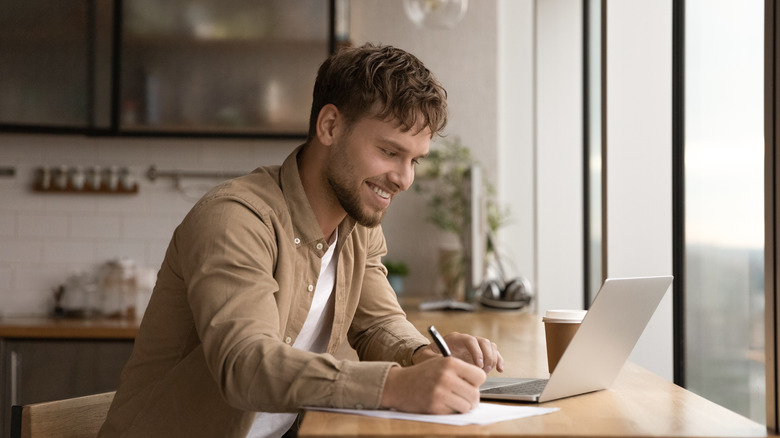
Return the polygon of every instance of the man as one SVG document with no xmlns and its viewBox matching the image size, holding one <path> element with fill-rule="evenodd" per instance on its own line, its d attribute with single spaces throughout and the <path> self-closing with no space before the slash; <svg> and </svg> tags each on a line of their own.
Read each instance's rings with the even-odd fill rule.
<svg viewBox="0 0 780 438">
<path fill-rule="evenodd" d="M 415 164 L 428 154 L 430 141 L 446 124 L 446 92 L 416 57 L 396 48 L 367 45 L 341 51 L 321 65 L 316 79 L 308 139 L 279 166 L 260 168 L 248 175 L 224 183 L 207 193 L 177 227 L 164 259 L 153 294 L 100 437 L 214 437 L 281 436 L 293 426 L 297 411 L 306 405 L 374 409 L 384 408 L 427 413 L 467 412 L 479 401 L 478 388 L 489 370 L 503 370 L 503 359 L 491 341 L 455 333 L 446 336 L 454 357 L 444 357 L 406 319 L 388 282 L 381 258 L 387 251 L 380 222 L 393 197 L 411 187 Z M 361 362 L 339 360 L 331 356 L 346 339 L 356 349 Z"/>
</svg>

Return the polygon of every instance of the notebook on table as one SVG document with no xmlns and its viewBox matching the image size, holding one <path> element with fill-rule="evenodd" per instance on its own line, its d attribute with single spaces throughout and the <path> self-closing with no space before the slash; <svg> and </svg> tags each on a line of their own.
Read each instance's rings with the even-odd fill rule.
<svg viewBox="0 0 780 438">
<path fill-rule="evenodd" d="M 480 387 L 481 399 L 522 401 L 539 403 L 609 388 L 619 373 L 672 282 L 673 276 L 606 279 L 580 326 L 564 352 L 549 379 L 491 377 Z"/>
</svg>

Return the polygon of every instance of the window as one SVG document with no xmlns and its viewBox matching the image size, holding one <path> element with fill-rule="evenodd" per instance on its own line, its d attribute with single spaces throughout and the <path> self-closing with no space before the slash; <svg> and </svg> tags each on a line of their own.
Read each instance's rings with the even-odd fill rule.
<svg viewBox="0 0 780 438">
<path fill-rule="evenodd" d="M 764 2 L 760 0 L 685 0 L 684 23 L 684 215 L 684 358 L 684 385 L 689 389 L 721 405 L 760 422 L 765 423 L 764 318 L 764 80 Z"/>
</svg>

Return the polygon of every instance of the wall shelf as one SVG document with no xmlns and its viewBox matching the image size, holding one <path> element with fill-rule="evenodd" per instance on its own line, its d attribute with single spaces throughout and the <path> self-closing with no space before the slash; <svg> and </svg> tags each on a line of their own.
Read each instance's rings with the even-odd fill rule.
<svg viewBox="0 0 780 438">
<path fill-rule="evenodd" d="M 113 190 L 107 187 L 102 187 L 97 189 L 90 187 L 86 187 L 82 189 L 78 189 L 73 187 L 59 188 L 56 187 L 44 188 L 38 185 L 33 186 L 33 191 L 39 193 L 75 194 L 89 194 L 112 195 L 130 195 L 137 194 L 139 190 L 137 182 L 129 189 L 123 187 L 119 187 Z"/>
</svg>

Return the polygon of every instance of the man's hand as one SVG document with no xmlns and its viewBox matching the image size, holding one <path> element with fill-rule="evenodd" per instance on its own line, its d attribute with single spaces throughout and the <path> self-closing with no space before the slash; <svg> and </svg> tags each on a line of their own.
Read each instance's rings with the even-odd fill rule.
<svg viewBox="0 0 780 438">
<path fill-rule="evenodd" d="M 444 357 L 440 356 L 409 367 L 394 367 L 389 370 L 381 400 L 381 407 L 395 409 L 399 411 L 430 414 L 466 413 L 476 407 L 479 402 L 479 386 L 486 380 L 486 375 L 481 369 L 453 357 Z"/>
<path fill-rule="evenodd" d="M 503 372 L 504 368 L 504 360 L 497 348 L 496 344 L 487 339 L 459 333 L 453 332 L 443 337 L 453 356 L 480 368 L 487 374 L 495 368 L 498 372 Z M 413 364 L 418 364 L 435 357 L 440 357 L 441 353 L 434 343 L 417 350 L 412 359 Z"/>
</svg>

